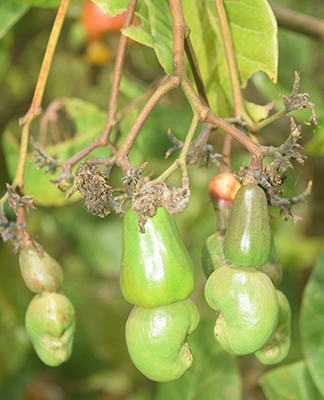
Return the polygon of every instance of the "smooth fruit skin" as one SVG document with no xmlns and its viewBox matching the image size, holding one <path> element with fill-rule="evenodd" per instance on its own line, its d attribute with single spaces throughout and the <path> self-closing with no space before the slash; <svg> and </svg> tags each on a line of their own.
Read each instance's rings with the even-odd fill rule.
<svg viewBox="0 0 324 400">
<path fill-rule="evenodd" d="M 231 204 L 234 198 L 237 191 L 242 185 L 239 183 L 231 172 L 224 172 L 215 176 L 211 181 L 208 188 L 208 192 L 210 197 L 212 201 L 216 202 L 220 200 L 228 200 Z"/>
<path fill-rule="evenodd" d="M 120 282 L 122 293 L 125 299 L 132 304 L 147 308 L 156 307 L 185 299 L 192 293 L 194 286 L 194 267 L 189 254 L 181 238 L 172 215 L 167 212 L 165 208 L 158 208 L 155 216 L 148 219 L 145 225 L 145 233 L 140 233 L 136 215 L 129 207 L 126 211 L 124 218 L 124 225 L 122 243 L 122 249 Z"/>
<path fill-rule="evenodd" d="M 283 275 L 283 269 L 277 254 L 273 237 L 273 234 L 271 234 L 272 239 L 271 244 L 270 258 L 269 259 L 267 263 L 260 267 L 260 270 L 269 276 L 269 277 L 275 286 L 279 284 L 281 282 Z"/>
<path fill-rule="evenodd" d="M 210 276 L 212 272 L 226 263 L 226 258 L 223 250 L 224 234 L 218 232 L 210 236 L 209 236 L 204 244 L 202 251 L 202 269 L 207 279 Z"/>
<path fill-rule="evenodd" d="M 224 252 L 227 259 L 235 265 L 250 267 L 251 266 L 262 266 L 269 260 L 271 247 L 271 234 L 267 200 L 264 191 L 258 186 L 254 184 L 247 184 L 239 188 L 236 194 L 233 205 L 232 212 L 228 227 L 225 235 L 224 246 Z"/>
<path fill-rule="evenodd" d="M 282 292 L 277 290 L 277 294 L 279 302 L 279 316 L 278 325 L 276 330 L 274 334 L 268 343 L 261 349 L 255 353 L 256 356 L 260 362 L 266 365 L 271 365 L 279 363 L 285 359 L 289 352 L 291 341 L 291 309 L 287 298 Z"/>
<path fill-rule="evenodd" d="M 63 294 L 55 292 L 44 292 L 35 296 L 30 303 L 26 313 L 25 324 L 27 333 L 39 358 L 48 366 L 58 366 L 69 359 L 72 351 L 75 328 L 76 327 L 75 312 L 73 305 L 67 297 Z"/>
<path fill-rule="evenodd" d="M 149 309 L 140 307 L 134 307 L 129 316 L 126 325 L 126 341 L 129 354 L 136 368 L 148 378 L 155 381 L 162 382 L 172 381 L 181 377 L 192 364 L 193 357 L 186 340 L 186 337 L 195 331 L 199 323 L 199 313 L 196 306 L 189 298 L 175 303 L 154 308 Z"/>
<path fill-rule="evenodd" d="M 254 353 L 266 344 L 273 334 L 277 326 L 279 307 L 276 291 L 270 279 L 263 273 L 256 268 L 252 267 L 242 267 L 225 265 L 212 273 L 206 283 L 205 288 L 205 297 L 207 302 L 210 307 L 217 311 L 218 314 L 214 330 L 214 337 L 223 349 L 233 354 L 242 355 Z"/>
<path fill-rule="evenodd" d="M 43 250 L 38 250 L 32 245 L 27 245 L 20 250 L 19 255 L 19 263 L 22 276 L 26 285 L 31 292 L 38 293 L 45 291 L 49 291 L 50 292 L 59 289 L 63 281 L 63 271 L 60 265 L 48 253 Z"/>
</svg>

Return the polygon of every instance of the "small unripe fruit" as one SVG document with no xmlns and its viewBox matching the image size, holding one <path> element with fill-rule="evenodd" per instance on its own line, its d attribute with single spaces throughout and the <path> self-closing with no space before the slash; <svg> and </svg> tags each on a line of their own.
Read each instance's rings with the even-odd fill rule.
<svg viewBox="0 0 324 400">
<path fill-rule="evenodd" d="M 46 291 L 51 292 L 59 289 L 63 281 L 63 271 L 60 265 L 46 252 L 39 247 L 37 248 L 33 245 L 27 245 L 20 250 L 19 255 L 19 263 L 22 276 L 26 285 L 31 292 L 38 293 Z"/>
<path fill-rule="evenodd" d="M 208 188 L 208 192 L 210 197 L 213 202 L 218 202 L 222 200 L 229 201 L 230 204 L 232 204 L 237 191 L 242 185 L 239 183 L 231 172 L 223 172 L 214 177 L 211 181 Z"/>
<path fill-rule="evenodd" d="M 265 193 L 262 188 L 255 184 L 246 184 L 239 189 L 236 194 L 228 227 L 226 231 L 224 243 L 224 253 L 227 259 L 235 265 L 248 267 L 253 266 L 262 266 L 269 260 L 271 247 L 271 233 L 267 199 Z"/>
<path fill-rule="evenodd" d="M 224 234 L 218 232 L 210 236 L 209 236 L 204 244 L 202 251 L 202 268 L 204 273 L 207 279 L 216 269 L 223 266 L 227 261 L 223 250 Z"/>
<path fill-rule="evenodd" d="M 39 358 L 48 366 L 58 366 L 69 359 L 71 355 L 76 324 L 75 315 L 75 311 L 73 305 L 70 301 L 64 294 L 55 292 L 44 292 L 35 296 L 30 303 L 26 313 L 25 324 L 27 333 Z"/>
<path fill-rule="evenodd" d="M 290 348 L 291 338 L 291 311 L 289 303 L 286 297 L 282 292 L 277 290 L 277 294 L 279 302 L 279 316 L 278 325 L 276 330 L 274 334 L 268 343 L 255 354 L 260 362 L 266 365 L 271 365 L 276 364 L 284 360 L 288 354 Z"/>
</svg>

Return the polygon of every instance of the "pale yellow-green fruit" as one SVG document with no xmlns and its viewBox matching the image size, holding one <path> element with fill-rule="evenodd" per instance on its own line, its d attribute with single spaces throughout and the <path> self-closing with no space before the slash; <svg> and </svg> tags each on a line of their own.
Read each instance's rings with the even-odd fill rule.
<svg viewBox="0 0 324 400">
<path fill-rule="evenodd" d="M 182 376 L 191 365 L 193 360 L 193 357 L 186 340 L 187 336 L 194 332 L 199 323 L 199 313 L 194 303 L 189 298 L 175 303 L 152 308 L 134 307 L 129 316 L 126 325 L 126 341 L 129 354 L 135 366 L 149 379 L 160 382 L 165 382 L 175 380 Z"/>
<path fill-rule="evenodd" d="M 39 358 L 48 366 L 58 366 L 69 359 L 71 355 L 76 325 L 75 311 L 72 303 L 63 293 L 51 292 L 43 292 L 33 297 L 26 312 L 25 323 L 27 333 Z"/>
<path fill-rule="evenodd" d="M 256 356 L 260 362 L 267 365 L 271 365 L 276 364 L 284 360 L 287 356 L 289 352 L 291 340 L 291 310 L 290 305 L 286 296 L 282 292 L 277 290 L 277 294 L 279 302 L 279 319 L 277 328 L 274 334 L 270 340 L 265 346 L 255 353 Z"/>
<path fill-rule="evenodd" d="M 210 307 L 217 311 L 217 317 L 214 332 L 215 338 L 223 349 L 233 354 L 242 355 L 254 353 L 266 344 L 275 331 L 278 321 L 279 306 L 276 291 L 273 284 L 266 274 L 254 267 L 240 267 L 233 265 L 225 265 L 212 273 L 208 279 L 205 286 L 205 298 Z"/>
<path fill-rule="evenodd" d="M 27 245 L 20 250 L 19 255 L 19 263 L 22 276 L 26 285 L 31 292 L 38 293 L 46 291 L 51 292 L 59 289 L 63 281 L 63 270 L 56 260 L 54 259 L 45 251 L 40 246 L 37 248 L 32 245 Z"/>
</svg>

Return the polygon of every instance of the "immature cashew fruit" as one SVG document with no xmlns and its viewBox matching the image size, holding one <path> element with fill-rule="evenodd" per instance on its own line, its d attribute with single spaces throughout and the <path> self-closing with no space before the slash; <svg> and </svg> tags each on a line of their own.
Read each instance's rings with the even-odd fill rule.
<svg viewBox="0 0 324 400">
<path fill-rule="evenodd" d="M 237 191 L 242 185 L 239 183 L 231 172 L 224 172 L 215 176 L 211 181 L 208 188 L 208 192 L 210 197 L 213 202 L 228 201 L 232 205 L 234 199 Z"/>
<path fill-rule="evenodd" d="M 247 184 L 239 188 L 234 199 L 230 221 L 225 235 L 224 246 L 224 252 L 227 259 L 235 265 L 250 267 L 251 266 L 262 266 L 269 260 L 271 247 L 271 234 L 266 195 L 262 189 L 255 184 Z"/>
<path fill-rule="evenodd" d="M 237 191 L 241 185 L 234 176 L 231 172 L 222 172 L 214 177 L 211 181 L 208 187 L 208 192 L 213 204 L 214 208 L 216 212 L 217 226 L 218 231 L 223 233 L 226 231 L 230 218 L 233 201 L 235 197 Z"/>
<path fill-rule="evenodd" d="M 172 215 L 167 212 L 165 208 L 158 207 L 156 216 L 148 219 L 145 225 L 145 233 L 140 233 L 136 214 L 129 208 L 125 211 L 122 245 L 120 284 L 124 298 L 132 304 L 147 308 L 156 307 L 185 299 L 191 294 L 194 286 L 194 267 L 189 254 L 181 238 Z"/>
<path fill-rule="evenodd" d="M 218 314 L 214 330 L 214 334 L 215 338 L 223 349 L 233 354 L 242 355 L 254 353 L 266 344 L 273 334 L 277 326 L 279 306 L 276 291 L 271 281 L 265 274 L 254 267 L 240 267 L 233 265 L 225 265 L 212 273 L 208 279 L 205 286 L 205 298 L 210 307 L 216 310 Z"/>
<path fill-rule="evenodd" d="M 32 245 L 27 245 L 20 250 L 19 255 L 19 263 L 22 276 L 26 285 L 31 292 L 39 293 L 45 291 L 49 291 L 49 292 L 57 290 L 63 282 L 63 271 L 60 265 L 46 252 L 39 246 L 38 248 Z"/>
<path fill-rule="evenodd" d="M 154 308 L 150 308 L 134 307 L 129 316 L 126 325 L 126 341 L 129 354 L 134 364 L 145 376 L 154 381 L 163 382 L 171 381 L 180 378 L 192 364 L 193 358 L 187 342 L 186 337 L 195 331 L 199 323 L 199 314 L 195 305 L 189 298 L 175 303 Z"/>
<path fill-rule="evenodd" d="M 224 265 L 227 261 L 223 250 L 224 234 L 218 232 L 208 237 L 203 247 L 202 252 L 202 269 L 207 279 L 214 270 Z"/>
<path fill-rule="evenodd" d="M 27 333 L 39 358 L 48 366 L 58 366 L 69 359 L 72 351 L 74 335 L 76 325 L 74 308 L 71 302 L 64 294 L 55 292 L 44 292 L 34 296 L 27 309 L 25 323 Z"/>
<path fill-rule="evenodd" d="M 273 238 L 273 234 L 272 237 L 270 256 L 270 257 L 267 263 L 260 267 L 260 270 L 269 276 L 274 285 L 278 285 L 281 281 L 283 276 L 283 271 L 282 266 L 278 257 L 275 246 Z"/>
<path fill-rule="evenodd" d="M 255 353 L 256 356 L 261 363 L 268 365 L 276 364 L 280 362 L 285 359 L 288 354 L 290 348 L 291 336 L 291 311 L 289 303 L 286 297 L 282 292 L 277 290 L 277 294 L 279 302 L 279 316 L 278 325 L 276 330 L 274 334 L 270 340 L 265 346 Z"/>
</svg>

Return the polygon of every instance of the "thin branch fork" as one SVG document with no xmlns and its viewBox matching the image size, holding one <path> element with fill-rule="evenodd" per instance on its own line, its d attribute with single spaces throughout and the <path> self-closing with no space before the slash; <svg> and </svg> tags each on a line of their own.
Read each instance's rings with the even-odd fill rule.
<svg viewBox="0 0 324 400">
<path fill-rule="evenodd" d="M 119 90 L 126 50 L 127 42 L 127 38 L 125 35 L 121 34 L 117 52 L 114 72 L 112 82 L 108 112 L 106 123 L 102 133 L 83 149 L 69 159 L 62 163 L 61 171 L 62 170 L 61 176 L 66 176 L 70 174 L 72 167 L 80 161 L 95 149 L 98 147 L 108 145 L 113 155 L 116 155 L 117 151 L 114 145 L 109 140 L 110 134 L 116 123 L 116 116 L 118 104 Z M 130 0 L 127 9 L 123 27 L 124 30 L 131 25 L 137 4 L 137 0 Z M 114 161 L 115 157 L 113 157 Z"/>
</svg>

